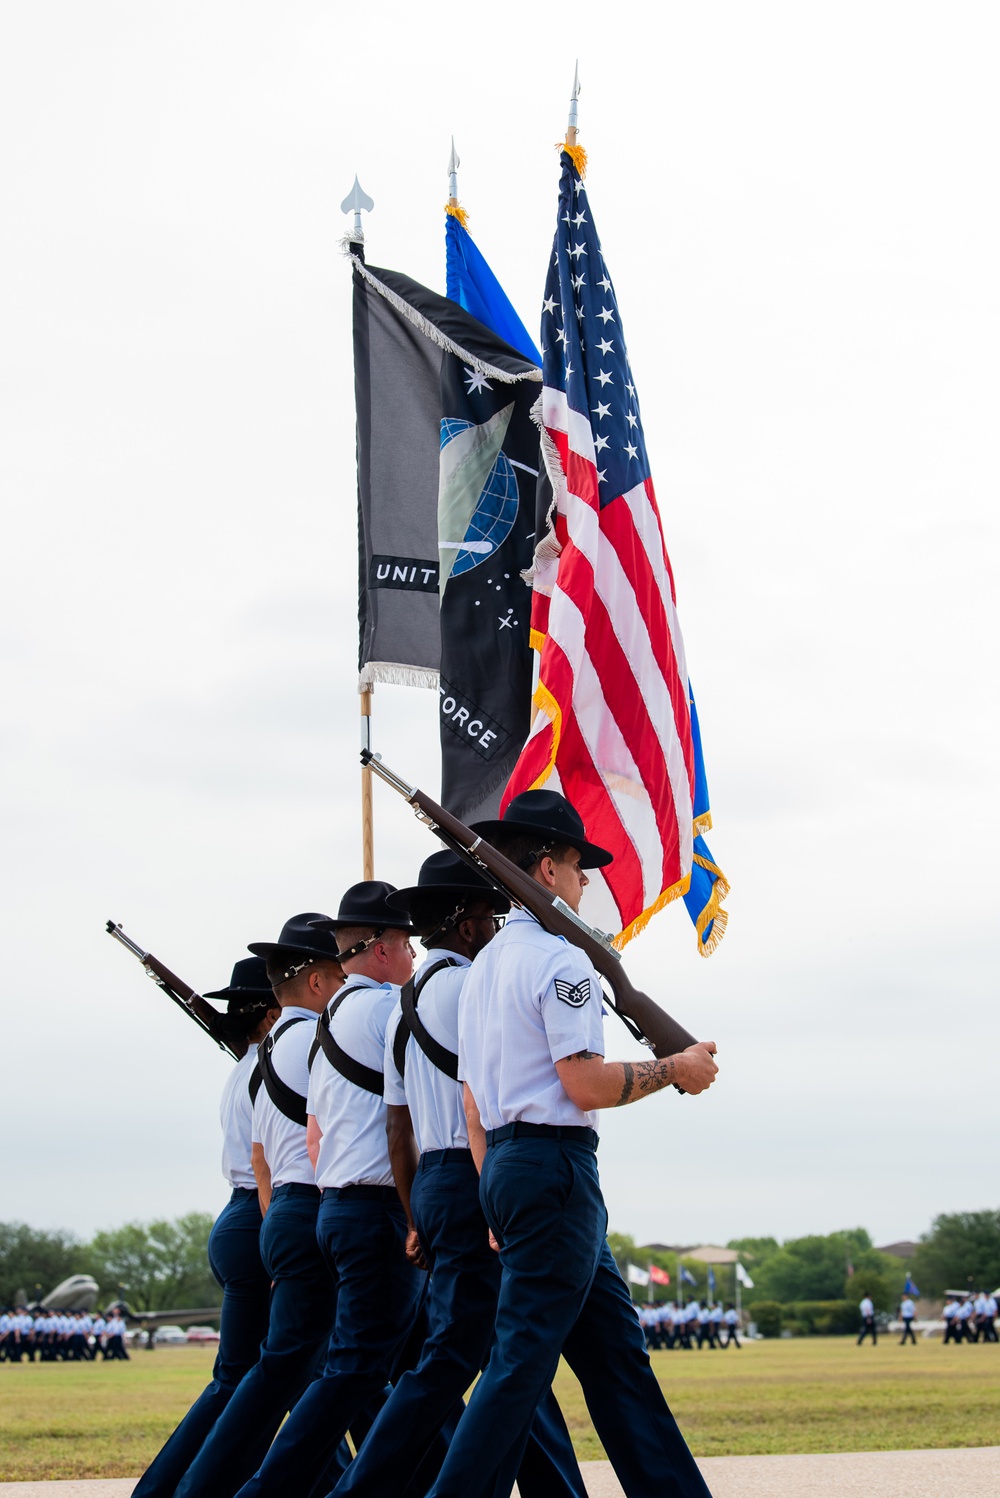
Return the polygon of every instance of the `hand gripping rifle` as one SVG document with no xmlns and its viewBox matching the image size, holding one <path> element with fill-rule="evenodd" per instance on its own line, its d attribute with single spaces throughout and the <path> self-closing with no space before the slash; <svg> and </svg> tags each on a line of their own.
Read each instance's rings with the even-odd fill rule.
<svg viewBox="0 0 1000 1498">
<path fill-rule="evenodd" d="M 224 1028 L 225 1016 L 150 953 L 145 951 L 124 933 L 121 926 L 108 920 L 105 930 L 141 961 L 148 976 L 222 1049 L 239 1061 L 248 1049 L 246 1041 L 241 1043 L 226 1033 Z"/>
<path fill-rule="evenodd" d="M 649 1046 L 657 1058 L 672 1055 L 695 1043 L 695 1038 L 656 1003 L 632 985 L 621 964 L 621 958 L 608 935 L 588 925 L 565 901 L 552 894 L 506 857 L 416 787 L 410 786 L 383 764 L 380 757 L 366 749 L 361 752 L 362 762 L 409 802 L 417 816 L 452 850 L 516 904 L 530 912 L 548 932 L 562 937 L 585 953 L 613 991 L 612 1007 L 634 1036 Z"/>
</svg>

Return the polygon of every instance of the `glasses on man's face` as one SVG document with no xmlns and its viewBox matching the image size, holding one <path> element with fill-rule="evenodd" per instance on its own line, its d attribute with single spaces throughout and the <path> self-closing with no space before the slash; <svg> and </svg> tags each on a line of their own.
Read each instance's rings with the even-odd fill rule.
<svg viewBox="0 0 1000 1498">
<path fill-rule="evenodd" d="M 492 924 L 494 934 L 498 933 L 503 927 L 506 919 L 506 915 L 500 915 L 493 914 L 480 917 L 481 920 L 488 921 Z"/>
</svg>

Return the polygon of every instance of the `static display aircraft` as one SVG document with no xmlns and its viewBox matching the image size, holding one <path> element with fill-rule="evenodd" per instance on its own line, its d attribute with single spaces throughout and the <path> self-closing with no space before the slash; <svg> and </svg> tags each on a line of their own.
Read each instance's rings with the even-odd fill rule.
<svg viewBox="0 0 1000 1498">
<path fill-rule="evenodd" d="M 219 1306 L 163 1311 L 134 1311 L 125 1300 L 119 1298 L 109 1303 L 104 1309 L 105 1315 L 117 1309 L 129 1325 L 147 1331 L 166 1325 L 181 1326 L 199 1324 L 220 1318 L 221 1310 Z M 95 1311 L 101 1288 L 92 1276 L 78 1273 L 67 1278 L 39 1301 L 32 1304 L 32 1310 L 57 1311 Z M 20 1292 L 20 1303 L 28 1304 L 27 1296 Z"/>
</svg>

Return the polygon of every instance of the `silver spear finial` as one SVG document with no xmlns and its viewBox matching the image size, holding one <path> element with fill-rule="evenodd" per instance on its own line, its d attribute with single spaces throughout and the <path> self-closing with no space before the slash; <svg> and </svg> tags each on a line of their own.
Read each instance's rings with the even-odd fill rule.
<svg viewBox="0 0 1000 1498">
<path fill-rule="evenodd" d="M 364 243 L 364 234 L 362 228 L 361 215 L 362 211 L 370 212 L 374 206 L 373 200 L 363 190 L 356 175 L 353 187 L 349 195 L 342 201 L 341 208 L 344 213 L 354 212 L 354 225 L 350 238 L 354 241 Z"/>
<path fill-rule="evenodd" d="M 570 104 L 566 141 L 568 145 L 575 146 L 577 142 L 578 118 L 578 100 L 580 92 L 579 69 L 578 59 L 575 65 L 574 81 Z"/>
<path fill-rule="evenodd" d="M 453 135 L 451 141 L 451 152 L 448 169 L 449 173 L 449 202 L 451 206 L 458 206 L 457 183 L 457 172 L 460 165 L 460 159 L 455 146 Z"/>
</svg>

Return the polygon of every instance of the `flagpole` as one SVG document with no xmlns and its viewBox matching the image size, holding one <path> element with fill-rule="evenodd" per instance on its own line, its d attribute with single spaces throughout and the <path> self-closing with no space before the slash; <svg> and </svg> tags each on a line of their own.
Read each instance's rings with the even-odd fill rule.
<svg viewBox="0 0 1000 1498">
<path fill-rule="evenodd" d="M 361 772 L 362 855 L 363 879 L 367 881 L 374 878 L 373 783 L 372 771 L 365 765 Z M 361 217 L 362 211 L 369 212 L 374 208 L 373 200 L 364 192 L 356 174 L 351 191 L 341 204 L 342 213 L 354 213 L 354 223 L 348 237 L 355 252 L 364 259 L 364 236 Z M 372 692 L 370 688 L 360 692 L 361 747 L 371 752 L 371 714 Z"/>
<path fill-rule="evenodd" d="M 653 1286 L 653 1282 L 651 1273 L 652 1265 L 651 1259 L 648 1263 L 649 1278 L 647 1286 L 647 1304 L 652 1304 L 654 1299 Z"/>
<path fill-rule="evenodd" d="M 460 158 L 457 153 L 453 135 L 451 141 L 451 152 L 448 169 L 449 175 L 449 193 L 448 206 L 456 210 L 460 207 L 457 190 L 457 172 L 460 165 Z"/>
<path fill-rule="evenodd" d="M 366 763 L 361 771 L 362 781 L 361 810 L 362 814 L 362 851 L 363 879 L 368 882 L 374 878 L 373 782 L 373 773 Z M 371 752 L 371 713 L 372 691 L 368 689 L 360 692 L 361 730 L 361 747 Z"/>
<path fill-rule="evenodd" d="M 566 146 L 573 147 L 577 146 L 578 128 L 578 101 L 580 90 L 578 59 L 575 65 L 574 82 L 571 97 L 566 139 Z"/>
</svg>

